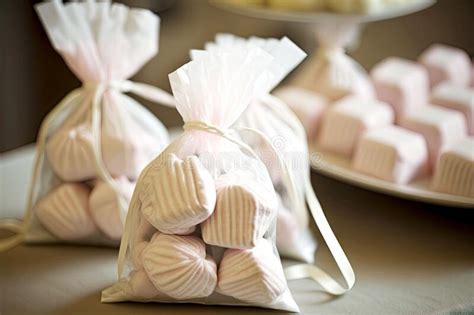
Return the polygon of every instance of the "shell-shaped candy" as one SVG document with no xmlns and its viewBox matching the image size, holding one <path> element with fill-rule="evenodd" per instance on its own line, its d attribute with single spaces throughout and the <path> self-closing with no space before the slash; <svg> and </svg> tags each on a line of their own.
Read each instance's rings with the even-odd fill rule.
<svg viewBox="0 0 474 315">
<path fill-rule="evenodd" d="M 44 227 L 51 233 L 62 240 L 77 240 L 89 237 L 97 232 L 97 228 L 94 223 L 91 217 L 88 205 L 90 190 L 86 185 L 77 183 L 65 183 L 50 192 L 42 199 L 38 203 L 35 210 L 36 216 Z"/>
<path fill-rule="evenodd" d="M 129 203 L 133 192 L 134 183 L 130 182 L 124 176 L 115 180 L 119 192 L 116 192 L 108 183 L 98 180 L 91 193 L 89 201 L 90 212 L 95 223 L 101 231 L 103 233 L 109 238 L 114 240 L 118 240 L 121 238 L 123 230 L 123 224 L 120 213 L 121 212 L 118 193 L 120 193 L 126 202 Z"/>
<path fill-rule="evenodd" d="M 218 279 L 218 288 L 224 294 L 246 302 L 267 305 L 277 300 L 280 295 L 287 289 L 287 286 L 281 263 L 277 256 L 273 253 L 271 244 L 265 239 L 261 239 L 258 243 L 256 247 L 249 250 L 235 249 L 229 249 L 225 252 L 222 260 L 219 266 Z"/>
<path fill-rule="evenodd" d="M 202 224 L 202 231 L 203 239 L 207 244 L 230 248 L 240 248 L 242 249 L 254 247 L 258 241 L 263 237 L 276 214 L 275 195 L 274 193 L 267 196 L 255 193 L 250 185 L 244 185 L 244 183 L 229 183 L 218 187 L 216 207 L 214 212 L 209 219 Z"/>
<path fill-rule="evenodd" d="M 140 270 L 131 272 L 130 278 L 128 281 L 126 289 L 127 294 L 129 294 L 133 297 L 139 299 L 150 299 L 160 297 L 164 297 L 165 295 L 156 289 L 156 288 L 150 280 L 144 270 Z"/>
<path fill-rule="evenodd" d="M 187 234 L 193 231 L 194 227 L 208 218 L 212 213 L 214 209 L 216 198 L 216 194 L 214 181 L 210 174 L 204 167 L 196 156 L 189 156 L 182 160 L 172 154 L 165 157 L 167 159 L 159 169 L 151 169 L 144 179 L 144 189 L 141 194 L 142 208 L 142 212 L 144 217 L 161 232 L 171 234 Z"/>
<path fill-rule="evenodd" d="M 216 264 L 212 257 L 206 256 L 205 244 L 198 238 L 191 236 L 184 236 L 160 234 L 146 247 L 143 253 L 143 266 L 152 283 L 163 292 L 167 295 L 177 300 L 182 300 L 206 297 L 210 295 L 214 290 L 217 283 L 217 272 Z"/>
<path fill-rule="evenodd" d="M 92 134 L 90 126 L 86 124 L 82 124 L 73 128 L 64 128 L 55 133 L 47 143 L 46 148 L 46 154 L 53 170 L 59 177 L 66 181 L 80 181 L 90 179 L 94 177 L 96 173 L 96 166 L 92 146 Z"/>
</svg>

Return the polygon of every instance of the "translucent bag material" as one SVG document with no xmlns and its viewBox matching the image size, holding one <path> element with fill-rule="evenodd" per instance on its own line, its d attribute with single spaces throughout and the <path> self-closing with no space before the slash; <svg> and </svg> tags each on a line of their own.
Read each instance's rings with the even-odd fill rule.
<svg viewBox="0 0 474 315">
<path fill-rule="evenodd" d="M 60 53 L 68 66 L 81 81 L 83 85 L 69 93 L 47 116 L 42 123 L 38 136 L 36 154 L 26 212 L 23 222 L 5 219 L 0 222 L 0 227 L 13 230 L 17 234 L 9 239 L 0 240 L 0 249 L 6 249 L 24 240 L 28 242 L 64 242 L 117 245 L 120 238 L 131 190 L 142 168 L 158 155 L 169 141 L 167 131 L 159 120 L 139 103 L 123 93 L 129 92 L 168 106 L 174 106 L 172 96 L 161 90 L 145 84 L 131 82 L 127 80 L 158 52 L 159 18 L 148 10 L 129 8 L 123 5 L 91 1 L 64 4 L 57 0 L 38 4 L 35 8 L 55 49 Z"/>
<path fill-rule="evenodd" d="M 231 127 L 252 100 L 265 90 L 272 78 L 269 68 L 273 58 L 259 47 L 232 50 L 200 51 L 195 59 L 169 75 L 177 108 L 184 121 L 184 132 L 144 169 L 138 180 L 129 209 L 118 260 L 119 281 L 102 292 L 102 302 L 134 301 L 147 302 L 167 302 L 255 306 L 297 312 L 298 308 L 289 291 L 275 244 L 275 233 L 278 201 L 268 172 L 256 153 L 242 141 Z"/>
<path fill-rule="evenodd" d="M 262 158 L 270 174 L 279 196 L 279 207 L 277 225 L 277 247 L 280 255 L 310 263 L 314 262 L 316 246 L 316 241 L 309 228 L 308 212 L 304 200 L 305 191 L 304 182 L 309 173 L 308 151 L 305 132 L 300 122 L 288 107 L 282 101 L 268 93 L 277 85 L 305 58 L 306 54 L 287 37 L 280 39 L 251 37 L 246 39 L 229 34 L 217 34 L 214 43 L 206 43 L 206 50 L 212 50 L 217 48 L 234 49 L 244 46 L 256 46 L 262 48 L 274 57 L 270 70 L 273 74 L 272 82 L 266 88 L 262 97 L 252 102 L 236 123 L 235 125 L 257 129 L 266 135 L 290 168 L 297 195 L 295 199 L 290 195 L 291 189 L 286 188 L 287 182 L 282 177 L 277 163 L 269 147 L 253 134 L 242 132 L 241 135 L 244 139 Z"/>
<path fill-rule="evenodd" d="M 355 61 L 345 53 L 343 48 L 346 43 L 350 43 L 357 34 L 354 26 L 342 24 L 338 25 L 318 25 L 316 32 L 320 46 L 318 49 L 315 62 L 313 78 L 310 89 L 311 89 L 323 95 L 333 102 L 349 94 L 353 94 L 368 98 L 375 98 L 375 92 L 372 84 L 365 70 Z"/>
<path fill-rule="evenodd" d="M 235 125 L 258 130 L 270 140 L 270 144 L 254 133 L 240 132 L 242 137 L 263 160 L 271 176 L 275 188 L 279 197 L 279 205 L 276 243 L 280 254 L 284 256 L 302 261 L 306 263 L 289 267 L 284 271 L 288 279 L 312 278 L 331 294 L 342 294 L 351 289 L 355 280 L 354 274 L 350 264 L 328 223 L 311 184 L 310 177 L 310 168 L 308 150 L 304 128 L 296 117 L 284 102 L 268 93 L 293 69 L 302 61 L 306 54 L 287 38 L 278 39 L 265 39 L 252 37 L 248 39 L 239 38 L 229 34 L 218 34 L 214 43 L 206 44 L 206 50 L 226 49 L 230 50 L 242 47 L 259 47 L 263 49 L 274 57 L 272 64 L 269 68 L 273 75 L 272 80 L 265 88 L 261 97 L 255 99 L 243 113 Z M 316 241 L 310 229 L 308 211 L 319 229 L 331 252 L 348 286 L 342 287 L 323 271 L 314 264 Z M 279 159 L 283 159 L 287 172 L 281 172 L 279 165 Z"/>
</svg>

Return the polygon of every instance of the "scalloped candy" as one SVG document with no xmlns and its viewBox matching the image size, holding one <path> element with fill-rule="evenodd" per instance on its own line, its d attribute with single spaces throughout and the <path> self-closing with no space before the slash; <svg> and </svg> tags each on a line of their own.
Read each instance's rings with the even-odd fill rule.
<svg viewBox="0 0 474 315">
<path fill-rule="evenodd" d="M 254 247 L 267 231 L 269 226 L 274 219 L 277 213 L 277 200 L 274 191 L 261 189 L 259 183 L 254 180 L 249 172 L 240 172 L 230 173 L 223 175 L 216 180 L 217 192 L 217 200 L 215 210 L 211 217 L 201 225 L 203 238 L 207 244 L 231 248 L 249 248 Z"/>
<path fill-rule="evenodd" d="M 214 259 L 206 254 L 205 244 L 199 238 L 191 236 L 183 236 L 160 234 L 146 247 L 143 253 L 143 266 L 152 283 L 163 292 L 167 295 L 177 300 L 182 300 L 206 297 L 212 294 L 217 284 L 217 268 Z"/>
<path fill-rule="evenodd" d="M 219 290 L 224 294 L 246 302 L 262 304 L 270 304 L 274 302 L 285 292 L 287 285 L 283 271 L 277 255 L 273 252 L 271 244 L 266 239 L 261 239 L 255 248 L 246 250 L 238 249 L 229 249 L 225 252 L 222 260 L 219 266 L 219 271 L 218 276 L 219 280 L 218 285 Z"/>
<path fill-rule="evenodd" d="M 214 210 L 216 199 L 216 194 L 214 180 L 196 156 L 189 156 L 181 160 L 173 154 L 164 156 L 164 161 L 156 171 L 153 169 L 148 173 L 148 177 L 144 178 L 144 189 L 141 195 L 142 207 L 143 216 L 154 226 L 161 232 L 171 234 L 188 234 L 194 231 L 195 226 L 207 219 Z"/>
<path fill-rule="evenodd" d="M 75 183 L 65 183 L 50 192 L 43 198 L 39 201 L 35 208 L 37 218 L 47 230 L 59 239 L 68 241 L 85 239 L 97 233 L 97 229 L 91 217 L 89 209 L 88 202 L 90 192 L 89 188 L 85 184 Z"/>
</svg>

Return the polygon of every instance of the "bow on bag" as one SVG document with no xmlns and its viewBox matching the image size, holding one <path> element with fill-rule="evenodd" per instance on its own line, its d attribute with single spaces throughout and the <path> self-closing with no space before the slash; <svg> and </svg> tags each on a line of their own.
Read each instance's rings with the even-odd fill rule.
<svg viewBox="0 0 474 315">
<path fill-rule="evenodd" d="M 31 224 L 34 202 L 38 195 L 38 190 L 40 174 L 44 161 L 46 140 L 49 134 L 52 124 L 56 118 L 66 112 L 71 110 L 76 100 L 92 96 L 91 118 L 92 132 L 92 145 L 96 168 L 100 178 L 108 184 L 117 194 L 122 222 L 124 222 L 126 216 L 127 204 L 119 190 L 115 181 L 105 166 L 102 156 L 101 139 L 102 105 L 103 95 L 109 88 L 124 93 L 132 93 L 150 101 L 174 108 L 174 100 L 172 96 L 166 92 L 153 86 L 142 83 L 137 83 L 127 80 L 120 81 L 112 81 L 108 83 L 93 83 L 85 82 L 83 86 L 72 91 L 46 116 L 41 125 L 39 130 L 34 161 L 32 178 L 29 186 L 26 212 L 23 221 L 15 219 L 4 219 L 0 220 L 0 229 L 8 230 L 16 234 L 13 236 L 0 240 L 0 251 L 5 251 L 15 246 L 23 241 Z"/>
</svg>

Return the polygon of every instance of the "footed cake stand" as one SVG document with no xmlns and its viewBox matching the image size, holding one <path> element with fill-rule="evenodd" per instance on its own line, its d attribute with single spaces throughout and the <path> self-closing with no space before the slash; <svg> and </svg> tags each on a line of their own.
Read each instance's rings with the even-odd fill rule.
<svg viewBox="0 0 474 315">
<path fill-rule="evenodd" d="M 362 26 L 366 23 L 398 17 L 414 13 L 432 6 L 437 0 L 416 0 L 402 4 L 394 4 L 381 9 L 376 12 L 364 14 L 338 13 L 326 11 L 291 11 L 275 9 L 263 6 L 237 4 L 236 0 L 210 0 L 211 4 L 217 7 L 234 13 L 257 18 L 290 22 L 299 22 L 311 24 L 316 35 L 319 45 L 318 49 L 314 55 L 317 59 L 326 54 L 328 50 L 338 52 L 344 54 L 345 48 L 353 44 L 358 37 Z M 298 85 L 309 88 L 308 82 L 313 82 L 309 76 L 314 76 L 314 72 L 316 66 L 315 62 L 311 62 L 307 69 L 297 76 Z M 367 76 L 362 67 L 355 61 L 351 58 L 347 56 L 346 60 L 351 60 L 349 67 L 352 67 L 349 72 L 363 76 Z"/>
</svg>

